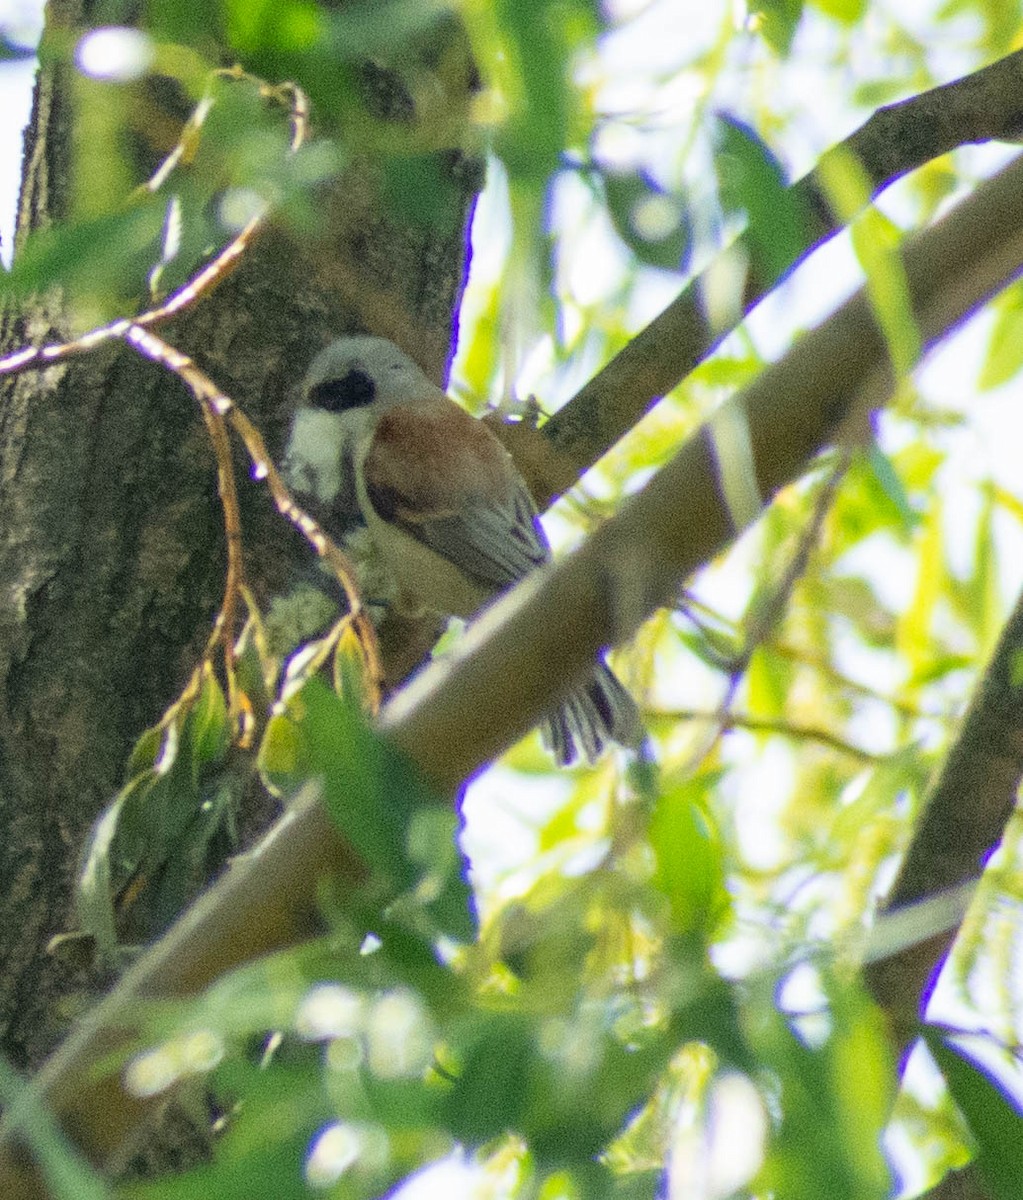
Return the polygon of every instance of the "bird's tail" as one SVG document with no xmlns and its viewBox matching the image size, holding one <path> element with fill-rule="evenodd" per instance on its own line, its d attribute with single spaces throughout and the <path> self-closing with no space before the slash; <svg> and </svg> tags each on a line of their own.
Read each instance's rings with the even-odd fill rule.
<svg viewBox="0 0 1023 1200">
<path fill-rule="evenodd" d="M 580 754 L 591 764 L 611 741 L 626 746 L 636 745 L 642 737 L 642 726 L 635 702 L 607 665 L 602 660 L 596 666 L 591 677 L 565 700 L 557 711 L 544 719 L 541 725 L 541 734 L 545 745 L 554 755 L 559 765 L 568 765 Z"/>
</svg>

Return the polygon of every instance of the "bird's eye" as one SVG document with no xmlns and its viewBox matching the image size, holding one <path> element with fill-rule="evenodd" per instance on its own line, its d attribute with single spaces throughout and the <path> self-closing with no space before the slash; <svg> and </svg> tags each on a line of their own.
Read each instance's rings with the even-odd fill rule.
<svg viewBox="0 0 1023 1200">
<path fill-rule="evenodd" d="M 375 399 L 376 385 L 371 376 L 362 370 L 353 367 L 344 377 L 324 380 L 310 389 L 308 397 L 311 405 L 329 412 L 340 412 L 370 404 Z"/>
</svg>

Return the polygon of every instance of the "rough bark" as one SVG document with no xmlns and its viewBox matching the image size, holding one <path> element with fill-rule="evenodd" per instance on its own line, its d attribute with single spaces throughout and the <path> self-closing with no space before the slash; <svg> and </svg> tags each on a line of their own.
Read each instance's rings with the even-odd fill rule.
<svg viewBox="0 0 1023 1200">
<path fill-rule="evenodd" d="M 176 697 L 206 639 L 223 587 L 224 548 L 214 460 L 195 404 L 176 378 L 118 346 L 8 381 L 0 393 L 0 964 L 0 1048 L 18 1067 L 31 1068 L 51 1049 L 97 980 L 46 953 L 48 941 L 69 926 L 69 897 L 84 835 L 117 788 L 133 741 Z M 313 352 L 338 333 L 365 328 L 400 339 L 438 379 L 445 370 L 466 265 L 467 221 L 480 172 L 473 163 L 451 150 L 441 152 L 447 189 L 445 221 L 428 227 L 383 216 L 371 166 L 328 186 L 321 198 L 325 219 L 317 237 L 300 243 L 279 228 L 267 229 L 243 264 L 210 298 L 161 332 L 198 362 L 262 427 L 272 451 L 280 448 L 296 383 Z M 26 147 L 18 236 L 65 216 L 76 176 L 73 68 L 54 60 L 41 71 Z M 247 561 L 258 585 L 272 586 L 296 552 L 297 540 L 241 472 Z M 80 328 L 68 297 L 54 293 L 4 317 L 3 349 L 61 339 Z M 50 4 L 49 27 L 87 27 L 92 6 L 82 0 Z M 372 83 L 381 104 L 411 119 L 397 79 L 375 70 Z"/>
</svg>

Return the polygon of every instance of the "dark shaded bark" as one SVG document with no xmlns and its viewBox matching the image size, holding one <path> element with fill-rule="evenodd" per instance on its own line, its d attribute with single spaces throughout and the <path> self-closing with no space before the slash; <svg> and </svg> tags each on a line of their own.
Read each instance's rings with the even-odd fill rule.
<svg viewBox="0 0 1023 1200">
<path fill-rule="evenodd" d="M 897 877 L 885 901 L 884 910 L 895 910 L 979 877 L 989 856 L 998 847 L 1014 809 L 1023 772 L 1023 698 L 1019 667 L 1023 636 L 1023 600 L 1020 596 L 1007 621 L 987 669 L 981 677 L 957 737 L 928 796 Z M 869 966 L 865 974 L 870 991 L 889 1019 L 898 1052 L 905 1053 L 913 1040 L 957 931 L 954 927 Z"/>
<path fill-rule="evenodd" d="M 157 720 L 187 679 L 208 634 L 223 589 L 224 539 L 214 460 L 196 404 L 177 379 L 118 345 L 7 381 L 0 391 L 0 963 L 0 1048 L 18 1067 L 31 1068 L 50 1050 L 98 982 L 82 969 L 46 953 L 49 939 L 69 926 L 69 899 L 84 836 L 121 781 L 127 755 L 138 733 Z M 443 220 L 428 226 L 385 216 L 371 164 L 324 188 L 320 233 L 301 242 L 281 228 L 267 228 L 237 271 L 210 297 L 160 333 L 206 370 L 262 428 L 272 452 L 279 450 L 290 414 L 293 387 L 313 353 L 334 335 L 363 328 L 397 338 L 439 379 L 445 372 L 466 265 L 467 222 L 480 174 L 478 166 L 451 150 L 439 152 L 445 188 Z M 26 149 L 18 236 L 65 216 L 76 175 L 74 69 L 52 60 L 41 72 Z M 308 562 L 309 552 L 240 469 L 247 566 L 261 594 L 279 585 L 297 561 Z M 69 298 L 55 293 L 4 317 L 3 349 L 62 339 L 80 330 Z M 77 0 L 50 4 L 50 28 L 87 26 L 90 6 Z M 411 121 L 398 79 L 377 70 L 373 86 Z M 266 807 L 242 820 L 254 832 L 271 813 Z"/>
</svg>

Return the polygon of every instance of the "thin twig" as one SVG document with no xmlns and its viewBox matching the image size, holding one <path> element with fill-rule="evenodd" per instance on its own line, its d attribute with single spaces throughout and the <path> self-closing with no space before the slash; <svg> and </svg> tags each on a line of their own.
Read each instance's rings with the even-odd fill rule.
<svg viewBox="0 0 1023 1200">
<path fill-rule="evenodd" d="M 214 409 L 204 392 L 192 386 L 210 436 L 217 462 L 218 487 L 224 519 L 227 563 L 226 568 L 223 600 L 214 628 L 214 635 L 222 640 L 225 676 L 228 690 L 228 708 L 236 727 L 240 711 L 235 670 L 235 636 L 237 601 L 241 588 L 246 586 L 241 521 L 236 482 L 231 457 L 230 442 L 222 416 Z M 208 646 L 206 656 L 210 654 L 213 647 Z"/>
<path fill-rule="evenodd" d="M 346 556 L 316 521 L 297 504 L 270 458 L 260 432 L 225 393 L 185 354 L 149 330 L 133 325 L 126 331 L 125 340 L 144 356 L 161 365 L 179 377 L 195 396 L 211 429 L 219 427 L 220 432 L 213 440 L 222 479 L 231 478 L 226 492 L 222 490 L 228 534 L 228 572 L 229 582 L 221 612 L 227 640 L 233 640 L 234 632 L 230 625 L 244 575 L 241 559 L 240 528 L 231 461 L 224 426 L 225 419 L 239 435 L 250 458 L 255 478 L 265 481 L 279 512 L 297 528 L 331 569 L 344 592 L 350 621 L 362 649 L 374 706 L 378 703 L 383 676 L 374 628 L 362 601 L 355 572 Z M 236 539 L 238 555 L 232 560 L 231 539 Z"/>
<path fill-rule="evenodd" d="M 133 317 L 120 318 L 93 329 L 73 340 L 36 347 L 25 347 L 0 359 L 0 374 L 15 374 L 30 368 L 40 368 L 88 352 L 109 341 L 126 338 L 131 327 L 149 328 L 176 316 L 210 292 L 232 272 L 264 223 L 270 206 L 264 204 L 238 234 L 186 283 L 174 292 L 161 304 Z M 214 74 L 257 82 L 265 94 L 280 98 L 289 97 L 289 111 L 292 124 L 292 135 L 289 152 L 294 154 L 306 140 L 309 126 L 309 109 L 306 95 L 296 86 L 289 83 L 274 88 L 242 72 L 226 70 Z M 144 188 L 152 191 L 162 183 L 187 150 L 189 134 L 202 124 L 210 103 L 205 97 L 191 117 L 186 130 L 168 157 Z"/>
<path fill-rule="evenodd" d="M 241 231 L 208 263 L 161 304 L 133 318 L 120 318 L 70 341 L 39 347 L 26 347 L 0 360 L 0 374 L 12 374 L 44 366 L 87 352 L 111 340 L 122 339 L 143 355 L 177 375 L 197 399 L 212 443 L 218 467 L 218 485 L 224 517 L 227 552 L 227 568 L 222 605 L 199 663 L 181 699 L 198 687 L 204 666 L 222 644 L 230 713 L 237 723 L 243 711 L 235 673 L 235 630 L 238 602 L 246 587 L 240 511 L 225 417 L 246 445 L 256 477 L 267 481 L 277 509 L 298 528 L 332 570 L 346 595 L 348 618 L 362 648 L 372 706 L 378 706 L 383 677 L 375 631 L 362 603 L 353 569 L 339 548 L 307 513 L 299 507 L 276 471 L 259 432 L 223 391 L 186 355 L 150 331 L 152 327 L 180 314 L 212 291 L 234 269 L 262 226 L 270 206 L 263 204 Z M 294 155 L 308 137 L 309 105 L 303 90 L 288 82 L 275 88 L 235 67 L 214 72 L 215 77 L 254 82 L 264 94 L 287 104 L 293 127 L 289 152 Z M 176 145 L 142 190 L 155 192 L 163 185 L 184 157 L 214 104 L 209 94 L 197 105 Z"/>
<path fill-rule="evenodd" d="M 647 709 L 643 710 L 645 716 L 654 719 L 660 718 L 681 721 L 704 722 L 717 725 L 719 734 L 734 729 L 775 734 L 791 739 L 817 742 L 849 756 L 867 762 L 881 762 L 888 756 L 875 753 L 853 744 L 822 728 L 802 725 L 776 718 L 765 718 L 733 711 L 682 709 Z"/>
<path fill-rule="evenodd" d="M 833 504 L 852 458 L 848 451 L 842 451 L 818 492 L 810 519 L 800 535 L 798 542 L 778 583 L 751 614 L 743 645 L 728 665 L 729 679 L 724 695 L 718 707 L 718 717 L 703 743 L 693 753 L 690 769 L 695 770 L 705 758 L 730 723 L 731 708 L 754 653 L 765 642 L 786 611 L 792 591 L 806 570 L 813 547 L 817 544 L 825 519 Z"/>
</svg>

